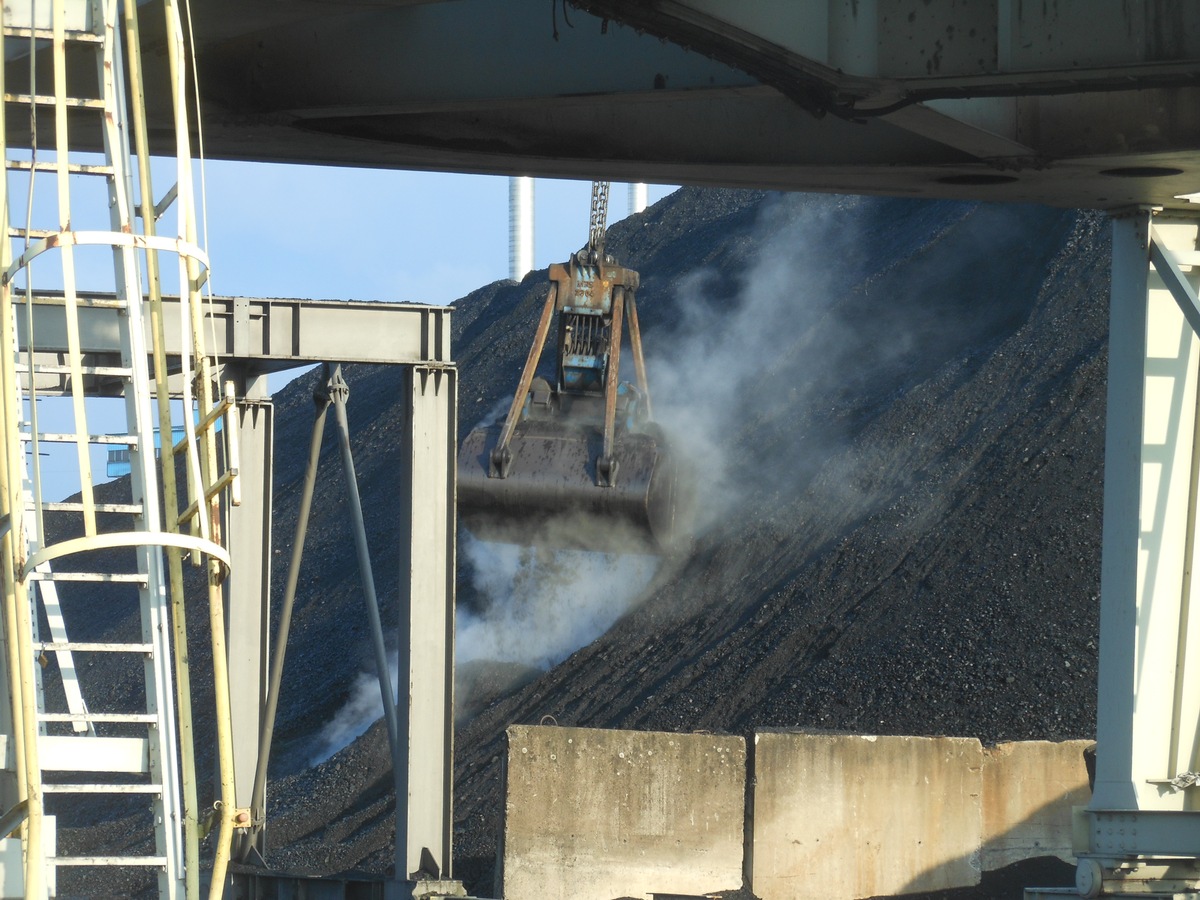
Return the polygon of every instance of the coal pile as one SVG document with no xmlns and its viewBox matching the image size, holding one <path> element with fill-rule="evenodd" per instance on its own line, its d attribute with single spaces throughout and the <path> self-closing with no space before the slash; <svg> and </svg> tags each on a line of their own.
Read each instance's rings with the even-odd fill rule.
<svg viewBox="0 0 1200 900">
<path fill-rule="evenodd" d="M 1096 214 L 1037 207 L 684 189 L 609 231 L 609 251 L 643 276 L 638 300 L 656 416 L 695 468 L 700 526 L 685 551 L 630 574 L 628 562 L 614 561 L 562 592 L 595 594 L 588 608 L 541 606 L 517 633 L 562 638 L 521 658 L 492 658 L 477 648 L 460 673 L 455 796 L 455 872 L 476 896 L 492 896 L 504 728 L 550 716 L 560 725 L 749 733 L 759 727 L 843 729 L 855 732 L 976 736 L 985 741 L 1094 736 L 1109 248 L 1108 225 Z M 383 725 L 342 722 L 373 684 L 373 666 L 332 428 L 327 433 L 293 623 L 269 786 L 269 862 L 276 870 L 385 873 L 393 860 L 391 777 Z M 548 288 L 544 272 L 483 287 L 455 305 L 453 348 L 460 370 L 460 433 L 489 417 L 514 387 Z M 348 366 L 351 435 L 384 622 L 397 621 L 398 539 L 393 512 L 399 488 L 392 461 L 403 413 L 399 370 Z M 282 597 L 312 422 L 314 372 L 276 395 L 274 602 Z M 485 553 L 463 535 L 458 578 L 459 623 L 489 624 L 497 603 Z M 211 728 L 207 648 L 198 605 L 191 649 L 200 734 Z M 1020 897 L 1022 883 L 1050 883 L 1042 870 L 1024 869 L 957 897 Z M 547 567 L 535 552 L 513 561 L 519 578 Z M 620 599 L 603 580 L 614 575 L 634 588 Z M 97 619 L 94 640 L 125 625 Z M 90 690 L 117 679 L 97 674 Z"/>
<path fill-rule="evenodd" d="M 666 561 L 606 632 L 533 680 L 522 666 L 509 692 L 495 681 L 459 729 L 456 750 L 456 872 L 478 896 L 490 893 L 500 809 L 499 768 L 504 727 L 551 717 L 561 725 L 748 733 L 759 727 L 842 729 L 870 733 L 970 735 L 986 740 L 1090 738 L 1094 733 L 1108 280 L 1108 228 L 1101 215 L 1036 207 L 685 189 L 610 231 L 610 251 L 643 274 L 639 302 L 657 415 L 694 463 L 701 486 L 701 528 L 686 552 Z M 271 865 L 313 871 L 386 871 L 391 862 L 391 804 L 384 734 L 379 724 L 323 764 L 305 770 L 314 731 L 348 701 L 359 673 L 370 671 L 364 617 L 345 614 L 360 604 L 335 480 L 330 479 L 310 535 L 311 589 L 299 600 L 272 792 Z M 497 282 L 461 300 L 455 309 L 455 354 L 461 370 L 460 428 L 471 429 L 513 390 L 546 289 L 543 272 L 517 283 Z M 352 426 L 383 598 L 394 598 L 394 532 L 388 518 L 397 372 L 350 369 Z M 277 530 L 290 531 L 302 465 L 307 384 L 299 383 L 281 396 L 277 464 Z M 459 618 L 487 608 L 481 575 L 464 552 L 459 573 Z M 1019 896 L 1020 872 L 990 896 Z"/>
</svg>

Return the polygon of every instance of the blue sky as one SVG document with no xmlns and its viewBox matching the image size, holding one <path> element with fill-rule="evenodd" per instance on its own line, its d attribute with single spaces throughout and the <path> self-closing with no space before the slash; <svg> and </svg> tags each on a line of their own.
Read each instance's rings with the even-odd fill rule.
<svg viewBox="0 0 1200 900">
<path fill-rule="evenodd" d="M 504 177 L 222 162 L 209 162 L 206 167 L 207 199 L 214 292 L 218 294 L 448 303 L 480 286 L 508 276 L 508 179 Z M 590 196 L 590 182 L 538 179 L 535 188 L 535 264 L 539 268 L 564 259 L 586 242 Z M 624 217 L 627 207 L 625 185 L 614 185 L 610 206 L 610 223 Z M 666 195 L 674 187 L 650 186 L 650 203 Z"/>
</svg>

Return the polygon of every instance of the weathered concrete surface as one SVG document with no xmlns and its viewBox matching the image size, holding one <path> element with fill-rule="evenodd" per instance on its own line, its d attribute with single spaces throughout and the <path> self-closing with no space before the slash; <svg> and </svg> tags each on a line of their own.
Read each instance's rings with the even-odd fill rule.
<svg viewBox="0 0 1200 900">
<path fill-rule="evenodd" d="M 740 737 L 512 725 L 508 730 L 504 833 L 502 838 L 500 895 L 507 900 L 602 900 L 663 894 L 697 895 L 742 885 L 746 756 L 745 741 Z"/>
<path fill-rule="evenodd" d="M 749 886 L 763 900 L 840 900 L 933 891 L 979 884 L 982 873 L 1037 856 L 1071 857 L 1071 808 L 1089 801 L 1083 741 L 1006 743 L 985 750 L 976 739 L 758 732 L 753 755 L 753 805 L 748 818 L 742 814 L 747 756 L 742 739 L 714 736 L 515 726 L 509 728 L 501 895 L 508 900 L 535 898 L 598 900 L 659 894 L 698 895 L 741 884 L 744 822 Z"/>
<path fill-rule="evenodd" d="M 800 900 L 804 898 L 861 898 L 974 885 L 980 882 L 982 746 L 976 739 L 780 733 L 759 733 L 755 735 L 751 880 L 752 891 L 763 900 Z"/>
<path fill-rule="evenodd" d="M 1085 806 L 1091 800 L 1083 754 L 1092 741 L 1049 742 L 1045 741 L 1024 741 L 1000 744 L 984 750 L 982 806 L 983 824 L 982 868 L 991 871 L 1022 860 L 1045 856 L 1056 856 L 1065 861 L 1072 861 L 1072 806 Z"/>
</svg>

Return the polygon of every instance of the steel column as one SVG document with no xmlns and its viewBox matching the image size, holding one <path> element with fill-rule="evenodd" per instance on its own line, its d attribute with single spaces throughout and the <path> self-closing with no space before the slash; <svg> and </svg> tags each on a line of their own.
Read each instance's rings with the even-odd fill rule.
<svg viewBox="0 0 1200 900">
<path fill-rule="evenodd" d="M 1150 265 L 1151 213 L 1141 210 L 1114 222 L 1102 591 L 1098 769 L 1093 808 L 1109 810 L 1177 810 L 1197 807 L 1186 790 L 1165 789 L 1157 783 L 1196 768 L 1200 697 L 1181 675 L 1198 661 L 1186 651 L 1198 641 L 1197 618 L 1188 615 L 1194 588 L 1194 459 L 1200 342 L 1160 274 Z M 1195 257 L 1197 221 L 1159 216 L 1152 222 L 1156 240 L 1173 256 Z M 1194 286 L 1198 275 L 1188 272 L 1182 276 Z"/>
<path fill-rule="evenodd" d="M 453 706 L 456 436 L 457 374 L 452 367 L 414 366 L 406 370 L 404 386 L 407 414 L 398 460 L 401 469 L 400 510 L 399 696 L 398 703 L 399 750 L 395 773 L 397 805 L 395 881 L 389 885 L 388 897 L 404 897 L 427 892 L 419 883 L 442 880 L 439 892 L 454 890 L 444 882 L 451 876 Z"/>
<path fill-rule="evenodd" d="M 1097 729 L 1099 745 L 1093 807 L 1107 809 L 1137 809 L 1136 790 L 1132 779 L 1134 694 L 1136 686 L 1134 655 L 1138 601 L 1139 522 L 1142 438 L 1148 268 L 1149 211 L 1141 211 L 1113 221 L 1107 413 L 1106 426 L 1098 716 Z"/>
<path fill-rule="evenodd" d="M 295 597 L 314 491 L 327 410 L 330 404 L 326 383 L 321 383 L 314 393 L 315 417 L 310 443 L 308 461 L 305 471 L 284 595 L 281 603 L 262 729 L 258 744 L 258 754 L 252 794 L 255 835 L 265 829 L 266 809 L 266 788 L 269 759 L 272 744 Z M 252 846 L 262 855 L 262 845 L 266 841 L 256 836 L 239 847 L 239 860 L 246 859 Z"/>
<path fill-rule="evenodd" d="M 1105 472 L 1096 783 L 1088 815 L 1088 839 L 1080 851 L 1079 888 L 1084 897 L 1117 889 L 1125 873 L 1116 866 L 1145 854 L 1168 854 L 1193 861 L 1200 857 L 1200 845 L 1188 838 L 1200 825 L 1200 799 L 1186 777 L 1200 768 L 1200 682 L 1195 671 L 1200 659 L 1200 616 L 1190 615 L 1196 589 L 1196 522 L 1200 419 L 1197 415 L 1200 340 L 1192 326 L 1197 270 L 1198 219 L 1141 209 L 1114 219 Z"/>
<path fill-rule="evenodd" d="M 247 376 L 240 367 L 228 366 L 224 376 L 235 381 L 239 402 L 237 412 L 240 451 L 241 505 L 229 507 L 229 544 L 233 570 L 226 582 L 229 675 L 232 686 L 231 699 L 236 807 L 251 808 L 257 756 L 269 678 L 269 630 L 273 424 L 273 405 L 267 397 L 266 376 Z M 257 849 L 263 853 L 263 831 L 259 831 L 256 839 Z"/>
</svg>

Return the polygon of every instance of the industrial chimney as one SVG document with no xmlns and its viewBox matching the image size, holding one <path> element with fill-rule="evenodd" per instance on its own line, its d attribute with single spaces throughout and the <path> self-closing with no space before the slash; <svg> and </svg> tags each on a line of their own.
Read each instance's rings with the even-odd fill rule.
<svg viewBox="0 0 1200 900">
<path fill-rule="evenodd" d="M 520 281 L 534 266 L 534 181 L 532 177 L 510 177 L 509 184 L 510 218 L 510 279 Z"/>
<path fill-rule="evenodd" d="M 630 183 L 628 186 L 628 215 L 634 215 L 643 211 L 648 206 L 648 187 L 646 183 Z"/>
</svg>

